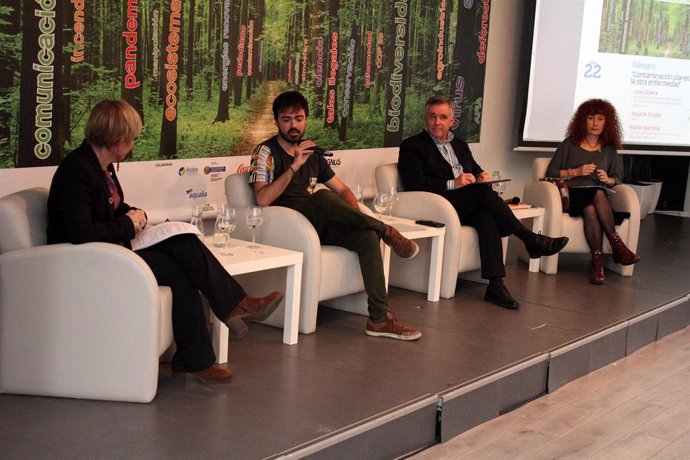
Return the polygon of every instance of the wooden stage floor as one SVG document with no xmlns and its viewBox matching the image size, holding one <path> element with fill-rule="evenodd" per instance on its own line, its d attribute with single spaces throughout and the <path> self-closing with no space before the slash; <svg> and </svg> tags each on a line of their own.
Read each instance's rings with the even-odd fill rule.
<svg viewBox="0 0 690 460">
<path fill-rule="evenodd" d="M 157 398 L 147 405 L 37 397 L 0 395 L 0 450 L 3 458 L 189 458 L 194 457 L 263 458 L 292 453 L 295 458 L 307 455 L 309 446 L 346 439 L 352 430 L 363 432 L 370 429 L 382 449 L 368 447 L 372 458 L 406 455 L 410 450 L 393 454 L 383 446 L 395 441 L 386 430 L 377 432 L 377 420 L 434 399 L 440 394 L 527 361 L 687 296 L 690 289 L 690 219 L 653 215 L 642 221 L 639 250 L 642 259 L 629 279 L 608 272 L 605 286 L 588 284 L 588 257 L 577 255 L 562 255 L 557 276 L 528 272 L 526 265 L 509 257 L 507 284 L 523 308 L 512 312 L 482 301 L 485 286 L 460 280 L 455 298 L 434 303 L 426 301 L 425 295 L 392 288 L 389 302 L 400 319 L 418 326 L 424 333 L 420 341 L 408 343 L 365 336 L 365 317 L 321 307 L 316 334 L 300 335 L 298 346 L 282 345 L 282 330 L 253 324 L 246 340 L 230 344 L 231 365 L 236 376 L 230 385 L 201 385 L 191 378 L 172 377 L 168 366 L 162 365 Z M 337 451 L 315 451 L 313 457 L 358 458 L 357 448 Z M 433 424 L 416 430 L 434 436 Z"/>
</svg>

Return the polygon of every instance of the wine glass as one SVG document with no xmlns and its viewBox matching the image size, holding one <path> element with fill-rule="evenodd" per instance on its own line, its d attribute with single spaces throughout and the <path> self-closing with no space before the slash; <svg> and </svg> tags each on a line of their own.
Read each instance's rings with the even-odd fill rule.
<svg viewBox="0 0 690 460">
<path fill-rule="evenodd" d="M 389 191 L 388 193 L 389 211 L 389 220 L 392 221 L 392 210 L 395 205 L 399 202 L 400 198 L 397 188 L 398 187 L 392 186 Z"/>
<path fill-rule="evenodd" d="M 203 205 L 193 205 L 192 210 L 192 216 L 190 220 L 190 224 L 196 226 L 200 233 L 199 237 L 203 242 L 204 236 L 203 209 Z"/>
<path fill-rule="evenodd" d="M 358 183 L 355 186 L 355 192 L 354 194 L 356 199 L 359 203 L 363 203 L 364 199 L 363 196 L 364 188 L 362 184 Z"/>
<path fill-rule="evenodd" d="M 314 176 L 310 177 L 309 178 L 309 184 L 307 189 L 309 193 L 310 194 L 314 194 L 315 189 L 317 184 L 317 177 L 312 177 Z"/>
<path fill-rule="evenodd" d="M 379 220 L 383 220 L 382 214 L 388 209 L 389 205 L 389 200 L 388 193 L 384 192 L 378 192 L 375 196 L 373 202 L 374 209 L 379 213 Z"/>
<path fill-rule="evenodd" d="M 236 226 L 236 212 L 234 208 L 226 207 L 225 208 L 220 218 L 219 228 L 223 235 L 223 249 L 220 254 L 223 256 L 232 256 L 233 254 L 228 250 L 230 242 L 230 237 L 231 233 L 235 230 Z"/>
<path fill-rule="evenodd" d="M 222 229 L 222 218 L 227 208 L 227 204 L 223 203 L 216 204 L 216 209 L 218 210 L 216 220 L 214 225 L 213 240 L 213 246 L 219 248 L 223 248 L 225 243 L 225 237 L 224 233 Z"/>
<path fill-rule="evenodd" d="M 504 182 L 499 182 L 492 184 L 492 189 L 501 196 L 505 191 L 506 187 L 506 183 Z M 499 180 L 502 178 L 499 170 L 495 170 L 492 174 L 492 180 Z"/>
<path fill-rule="evenodd" d="M 256 234 L 256 229 L 262 225 L 263 221 L 262 212 L 262 208 L 257 206 L 252 206 L 247 209 L 246 219 L 246 223 L 252 233 L 252 244 L 247 247 L 254 249 L 261 247 L 256 244 L 255 240 Z"/>
</svg>

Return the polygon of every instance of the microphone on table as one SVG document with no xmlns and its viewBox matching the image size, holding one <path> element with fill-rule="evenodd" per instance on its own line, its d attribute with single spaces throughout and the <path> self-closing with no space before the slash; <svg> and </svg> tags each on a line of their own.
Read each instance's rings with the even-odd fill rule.
<svg viewBox="0 0 690 460">
<path fill-rule="evenodd" d="M 506 203 L 507 204 L 519 204 L 521 201 L 519 197 L 516 196 L 512 198 L 504 200 Z"/>
</svg>

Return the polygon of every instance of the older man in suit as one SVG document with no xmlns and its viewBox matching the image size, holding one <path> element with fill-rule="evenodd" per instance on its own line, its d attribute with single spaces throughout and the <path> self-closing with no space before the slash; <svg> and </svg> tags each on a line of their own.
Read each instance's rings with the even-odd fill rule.
<svg viewBox="0 0 690 460">
<path fill-rule="evenodd" d="M 533 233 L 521 224 L 507 205 L 489 185 L 481 183 L 491 180 L 491 176 L 483 170 L 473 157 L 467 143 L 454 136 L 450 129 L 454 122 L 452 101 L 446 97 L 438 95 L 430 98 L 425 105 L 425 130 L 403 141 L 400 146 L 398 168 L 405 189 L 411 191 L 426 191 L 441 195 L 454 206 L 462 223 L 477 229 L 481 262 L 481 276 L 489 281 L 484 299 L 507 309 L 518 309 L 520 304 L 512 296 L 503 282 L 505 275 L 501 238 L 513 234 L 523 241 L 531 259 L 558 253 L 567 243 L 568 237 L 551 238 Z"/>
</svg>

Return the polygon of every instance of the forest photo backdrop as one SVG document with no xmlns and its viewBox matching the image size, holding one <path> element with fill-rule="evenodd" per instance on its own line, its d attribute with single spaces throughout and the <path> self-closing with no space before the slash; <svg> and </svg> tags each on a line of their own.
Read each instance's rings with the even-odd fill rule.
<svg viewBox="0 0 690 460">
<path fill-rule="evenodd" d="M 96 0 L 3 0 L 0 10 L 0 168 L 54 165 L 82 141 L 83 127 L 91 107 L 102 98 L 122 98 L 130 102 L 142 116 L 145 128 L 134 149 L 134 160 L 157 160 L 248 155 L 254 145 L 276 132 L 269 106 L 278 93 L 289 88 L 303 92 L 310 102 L 308 136 L 329 149 L 352 149 L 397 146 L 403 138 L 421 130 L 424 101 L 436 92 L 454 98 L 456 105 L 455 134 L 473 143 L 479 140 L 490 9 L 490 0 Z"/>
</svg>

